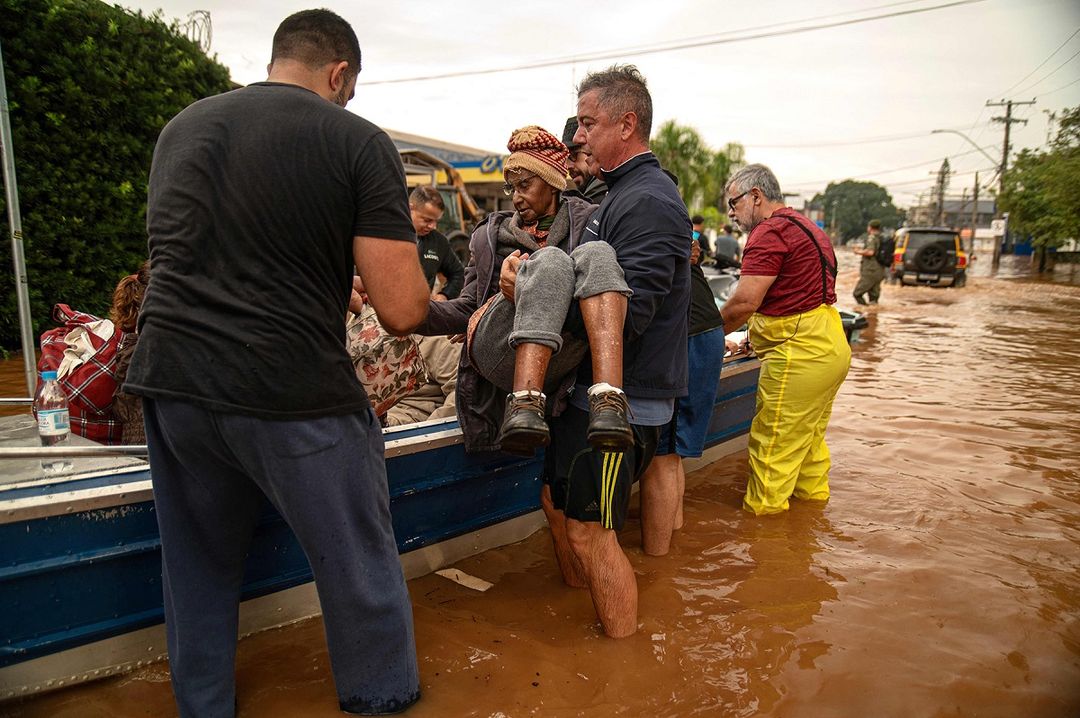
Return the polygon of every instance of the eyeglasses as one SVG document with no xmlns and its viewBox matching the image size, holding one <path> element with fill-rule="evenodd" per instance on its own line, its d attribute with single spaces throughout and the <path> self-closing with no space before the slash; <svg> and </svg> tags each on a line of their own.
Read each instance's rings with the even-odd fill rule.
<svg viewBox="0 0 1080 718">
<path fill-rule="evenodd" d="M 734 211 L 737 203 L 741 198 L 750 193 L 753 190 L 751 189 L 735 197 L 728 200 L 727 203 L 730 211 Z"/>
<path fill-rule="evenodd" d="M 506 196 L 512 196 L 515 191 L 519 192 L 519 193 L 527 191 L 529 185 L 532 180 L 536 179 L 536 175 L 529 175 L 531 176 L 524 177 L 516 182 L 506 182 L 503 186 L 503 191 Z"/>
</svg>

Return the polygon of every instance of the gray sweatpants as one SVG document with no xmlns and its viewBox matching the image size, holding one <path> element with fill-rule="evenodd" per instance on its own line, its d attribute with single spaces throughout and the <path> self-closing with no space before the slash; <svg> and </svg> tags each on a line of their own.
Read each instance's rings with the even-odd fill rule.
<svg viewBox="0 0 1080 718">
<path fill-rule="evenodd" d="M 571 335 L 563 329 L 572 302 L 607 292 L 617 292 L 629 297 L 632 293 L 625 280 L 614 251 L 607 243 L 595 241 L 580 245 L 569 254 L 555 247 L 546 247 L 534 253 L 519 267 L 515 289 L 515 303 L 511 304 L 501 295 L 495 299 L 478 324 L 470 348 L 470 358 L 478 370 L 486 379 L 507 392 L 512 390 L 514 371 L 514 350 L 519 343 L 535 343 L 550 347 L 554 351 L 544 383 L 544 393 L 551 394 L 566 376 L 578 366 L 588 349 L 587 342 Z"/>
</svg>

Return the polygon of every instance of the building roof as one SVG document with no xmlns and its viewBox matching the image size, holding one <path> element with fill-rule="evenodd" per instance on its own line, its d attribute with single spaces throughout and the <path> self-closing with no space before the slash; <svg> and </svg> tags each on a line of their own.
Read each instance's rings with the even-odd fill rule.
<svg viewBox="0 0 1080 718">
<path fill-rule="evenodd" d="M 479 163 L 492 156 L 498 157 L 499 154 L 476 148 L 447 142 L 432 138 L 386 129 L 386 131 L 398 149 L 419 149 L 434 155 L 455 166 L 467 163 Z"/>
<path fill-rule="evenodd" d="M 960 199 L 950 199 L 946 198 L 944 202 L 944 208 L 946 212 L 970 212 L 974 209 L 973 204 L 971 199 L 962 200 Z M 978 212 L 981 213 L 991 214 L 995 212 L 995 203 L 993 199 L 980 199 L 978 202 Z"/>
</svg>

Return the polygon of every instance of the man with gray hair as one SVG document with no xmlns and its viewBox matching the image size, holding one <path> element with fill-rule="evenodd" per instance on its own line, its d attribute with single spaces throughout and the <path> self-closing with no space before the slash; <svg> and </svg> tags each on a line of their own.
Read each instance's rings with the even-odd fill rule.
<svg viewBox="0 0 1080 718">
<path fill-rule="evenodd" d="M 551 444 L 545 455 L 545 508 L 550 517 L 557 559 L 567 584 L 588 587 L 605 634 L 618 639 L 636 632 L 638 595 L 634 572 L 616 537 L 627 515 L 632 481 L 643 472 L 654 454 L 660 427 L 670 423 L 676 398 L 688 393 L 687 334 L 691 229 L 685 205 L 648 146 L 652 119 L 652 101 L 643 76 L 632 66 L 615 66 L 587 76 L 578 88 L 578 127 L 572 140 L 596 161 L 610 191 L 585 229 L 586 239 L 610 244 L 631 290 L 623 326 L 623 388 L 632 419 L 633 445 L 625 451 L 593 451 L 585 441 L 590 409 L 604 396 L 590 389 L 594 379 L 589 355 L 581 362 L 568 409 L 551 421 Z M 677 486 L 670 480 L 666 486 L 642 487 L 642 525 L 661 520 L 669 533 L 676 513 Z"/>
<path fill-rule="evenodd" d="M 835 304 L 836 257 L 828 237 L 810 220 L 786 206 L 777 178 L 765 165 L 755 164 L 739 169 L 726 186 L 729 215 L 747 234 L 739 285 L 721 310 L 726 333 L 740 329 L 747 320 L 751 344 L 761 361 L 756 413 L 751 426 L 748 447 L 750 471 L 743 508 L 758 515 L 788 511 L 790 497 L 807 500 L 828 500 L 830 457 L 824 438 L 835 395 L 847 375 L 851 354 Z"/>
</svg>

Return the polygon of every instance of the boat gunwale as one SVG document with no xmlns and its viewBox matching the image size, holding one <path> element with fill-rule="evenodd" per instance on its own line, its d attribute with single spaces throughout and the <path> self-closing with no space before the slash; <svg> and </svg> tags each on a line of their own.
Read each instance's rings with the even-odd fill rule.
<svg viewBox="0 0 1080 718">
<path fill-rule="evenodd" d="M 88 474 L 75 474 L 63 477 L 53 477 L 0 486 L 0 526 L 21 521 L 67 515 L 153 500 L 151 479 L 147 478 L 86 488 L 72 488 L 66 491 L 62 487 L 111 474 L 143 473 L 150 471 L 148 462 L 114 469 L 96 470 Z M 464 438 L 455 418 L 447 418 L 415 423 L 384 429 L 384 436 L 420 430 L 419 434 L 386 441 L 384 457 L 390 459 L 463 443 Z M 759 368 L 756 357 L 749 355 L 726 361 L 723 375 L 725 379 Z M 59 490 L 6 499 L 4 494 L 17 489 L 44 488 L 55 485 Z M 429 431 L 444 424 L 451 428 Z M 4 452 L 0 448 L 0 459 Z"/>
</svg>

